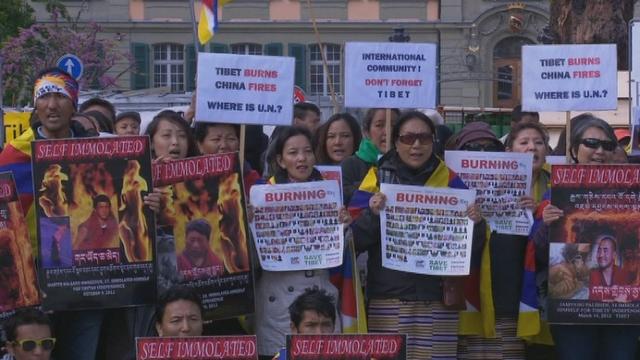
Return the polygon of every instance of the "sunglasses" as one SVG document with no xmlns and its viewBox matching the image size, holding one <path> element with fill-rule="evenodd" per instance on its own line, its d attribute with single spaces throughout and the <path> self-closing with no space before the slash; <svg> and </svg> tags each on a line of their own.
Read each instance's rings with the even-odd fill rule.
<svg viewBox="0 0 640 360">
<path fill-rule="evenodd" d="M 469 151 L 474 151 L 495 152 L 500 151 L 501 149 L 497 143 L 493 142 L 484 144 L 482 143 L 476 143 L 472 142 L 465 144 L 462 148 L 462 150 Z"/>
<path fill-rule="evenodd" d="M 55 338 L 45 338 L 37 340 L 29 339 L 17 340 L 12 343 L 21 347 L 23 351 L 28 352 L 35 350 L 37 346 L 40 346 L 43 350 L 48 351 L 52 350 L 54 348 L 56 340 Z"/>
<path fill-rule="evenodd" d="M 597 149 L 601 147 L 606 151 L 610 151 L 608 152 L 614 151 L 617 146 L 617 143 L 613 141 L 607 140 L 603 140 L 592 138 L 584 138 L 586 139 L 582 139 L 580 143 L 588 148 L 593 149 Z"/>
<path fill-rule="evenodd" d="M 424 132 L 426 133 L 407 133 L 403 135 L 398 135 L 398 140 L 403 144 L 408 145 L 412 145 L 418 140 L 421 145 L 428 145 L 433 143 L 433 134 Z"/>
</svg>

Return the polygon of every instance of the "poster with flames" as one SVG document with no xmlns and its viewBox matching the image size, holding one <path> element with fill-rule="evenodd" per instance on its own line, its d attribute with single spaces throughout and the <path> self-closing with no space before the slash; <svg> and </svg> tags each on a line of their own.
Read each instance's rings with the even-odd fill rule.
<svg viewBox="0 0 640 360">
<path fill-rule="evenodd" d="M 32 159 L 36 216 L 39 252 L 39 280 L 43 295 L 43 307 L 48 310 L 70 310 L 119 307 L 154 303 L 156 294 L 155 257 L 155 215 L 149 207 L 144 205 L 143 199 L 152 189 L 149 138 L 142 136 L 51 140 L 40 140 L 32 143 Z"/>
<path fill-rule="evenodd" d="M 27 226 L 18 196 L 15 182 L 11 172 L 1 172 L 0 177 L 0 319 L 4 318 L 18 308 L 33 306 L 40 303 L 34 260 Z"/>
<path fill-rule="evenodd" d="M 246 216 L 244 208 L 244 190 L 237 153 L 209 155 L 155 164 L 153 168 L 154 183 L 163 193 L 158 223 L 162 234 L 158 239 L 158 285 L 159 293 L 178 283 L 194 288 L 200 293 L 207 318 L 214 319 L 226 318 L 254 312 L 254 288 Z"/>
<path fill-rule="evenodd" d="M 565 211 L 563 217 L 549 225 L 548 319 L 551 323 L 610 324 L 637 324 L 640 319 L 640 230 L 640 165 L 553 165 L 552 170 L 551 204 Z"/>
</svg>

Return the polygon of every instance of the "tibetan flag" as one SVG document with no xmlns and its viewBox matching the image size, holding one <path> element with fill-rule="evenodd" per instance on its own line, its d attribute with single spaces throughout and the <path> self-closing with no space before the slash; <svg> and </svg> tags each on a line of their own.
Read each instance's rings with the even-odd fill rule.
<svg viewBox="0 0 640 360">
<path fill-rule="evenodd" d="M 20 201 L 27 223 L 31 240 L 32 249 L 37 249 L 36 231 L 35 224 L 35 209 L 33 205 L 34 199 L 31 160 L 31 142 L 36 138 L 32 128 L 28 128 L 27 130 L 8 144 L 0 154 L 0 172 L 8 171 L 12 172 L 15 180 Z"/>
<path fill-rule="evenodd" d="M 367 332 L 364 298 L 362 287 L 359 280 L 359 275 L 355 261 L 355 248 L 351 238 L 346 243 L 342 266 L 329 269 L 331 283 L 339 290 L 339 307 L 342 325 L 342 332 L 350 334 L 365 333 Z"/>
<path fill-rule="evenodd" d="M 218 7 L 227 4 L 233 0 L 203 0 L 200 14 L 200 18 L 198 28 L 198 34 L 199 42 L 203 45 L 210 41 L 216 32 L 218 27 Z"/>
</svg>

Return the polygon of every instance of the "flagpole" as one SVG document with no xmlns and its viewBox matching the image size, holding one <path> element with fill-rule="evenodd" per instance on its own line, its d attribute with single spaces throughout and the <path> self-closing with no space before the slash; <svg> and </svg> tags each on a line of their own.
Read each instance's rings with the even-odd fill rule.
<svg viewBox="0 0 640 360">
<path fill-rule="evenodd" d="M 191 15 L 192 23 L 192 34 L 193 38 L 194 48 L 196 52 L 196 64 L 197 62 L 197 54 L 201 49 L 201 47 L 199 43 L 197 33 L 198 33 L 197 26 L 195 10 L 195 0 L 190 0 Z"/>
<path fill-rule="evenodd" d="M 332 100 L 334 110 L 334 114 L 339 112 L 339 108 L 335 91 L 331 74 L 330 74 L 324 49 L 321 41 L 319 32 L 316 21 L 315 15 L 310 0 L 307 0 L 308 10 L 309 8 L 309 14 L 312 21 L 312 24 L 317 44 L 318 44 L 323 66 L 323 69 L 327 77 L 331 100 Z"/>
</svg>

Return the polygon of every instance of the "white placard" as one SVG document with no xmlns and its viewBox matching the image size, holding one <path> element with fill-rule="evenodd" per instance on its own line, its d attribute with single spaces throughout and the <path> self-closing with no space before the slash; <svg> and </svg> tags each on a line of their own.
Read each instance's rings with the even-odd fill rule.
<svg viewBox="0 0 640 360">
<path fill-rule="evenodd" d="M 459 189 L 385 184 L 381 183 L 380 189 L 387 197 L 385 209 L 380 213 L 381 233 L 382 267 L 407 272 L 431 275 L 468 275 L 470 270 L 473 230 L 474 223 L 466 215 L 467 208 L 475 200 L 475 191 Z"/>
<path fill-rule="evenodd" d="M 343 190 L 342 183 L 342 170 L 341 166 L 333 165 L 316 165 L 315 167 L 321 174 L 323 179 L 328 180 L 333 180 L 337 181 L 339 186 L 340 192 L 340 198 L 343 199 L 342 188 Z"/>
<path fill-rule="evenodd" d="M 567 160 L 566 156 L 562 155 L 547 155 L 545 158 L 545 162 L 550 165 L 562 165 L 567 164 Z"/>
<path fill-rule="evenodd" d="M 342 207 L 338 182 L 334 180 L 272 185 L 255 185 L 251 187 L 250 197 L 254 210 L 254 216 L 251 228 L 261 266 L 264 270 L 275 271 L 308 270 L 334 267 L 342 264 L 344 241 L 343 226 L 339 221 L 339 212 Z"/>
<path fill-rule="evenodd" d="M 533 222 L 532 212 L 518 206 L 518 202 L 522 196 L 530 196 L 530 191 L 532 179 L 532 169 L 533 155 L 529 153 L 506 152 L 445 151 L 445 164 L 455 172 L 470 189 L 476 190 L 476 203 L 480 205 L 482 213 L 490 226 L 491 230 L 502 234 L 528 235 Z"/>
<path fill-rule="evenodd" d="M 414 108 L 428 108 L 432 109 L 436 107 L 436 89 L 437 85 L 436 64 L 436 44 L 398 43 L 372 43 L 348 42 L 345 48 L 345 107 Z"/>
<path fill-rule="evenodd" d="M 530 45 L 522 47 L 522 108 L 527 111 L 615 110 L 617 106 L 617 56 L 615 44 L 603 44 L 601 45 Z"/>
<path fill-rule="evenodd" d="M 282 125 L 292 125 L 293 104 L 292 99 L 295 64 L 295 59 L 290 57 L 237 55 L 205 53 L 198 53 L 197 80 L 196 121 L 239 124 Z"/>
</svg>

